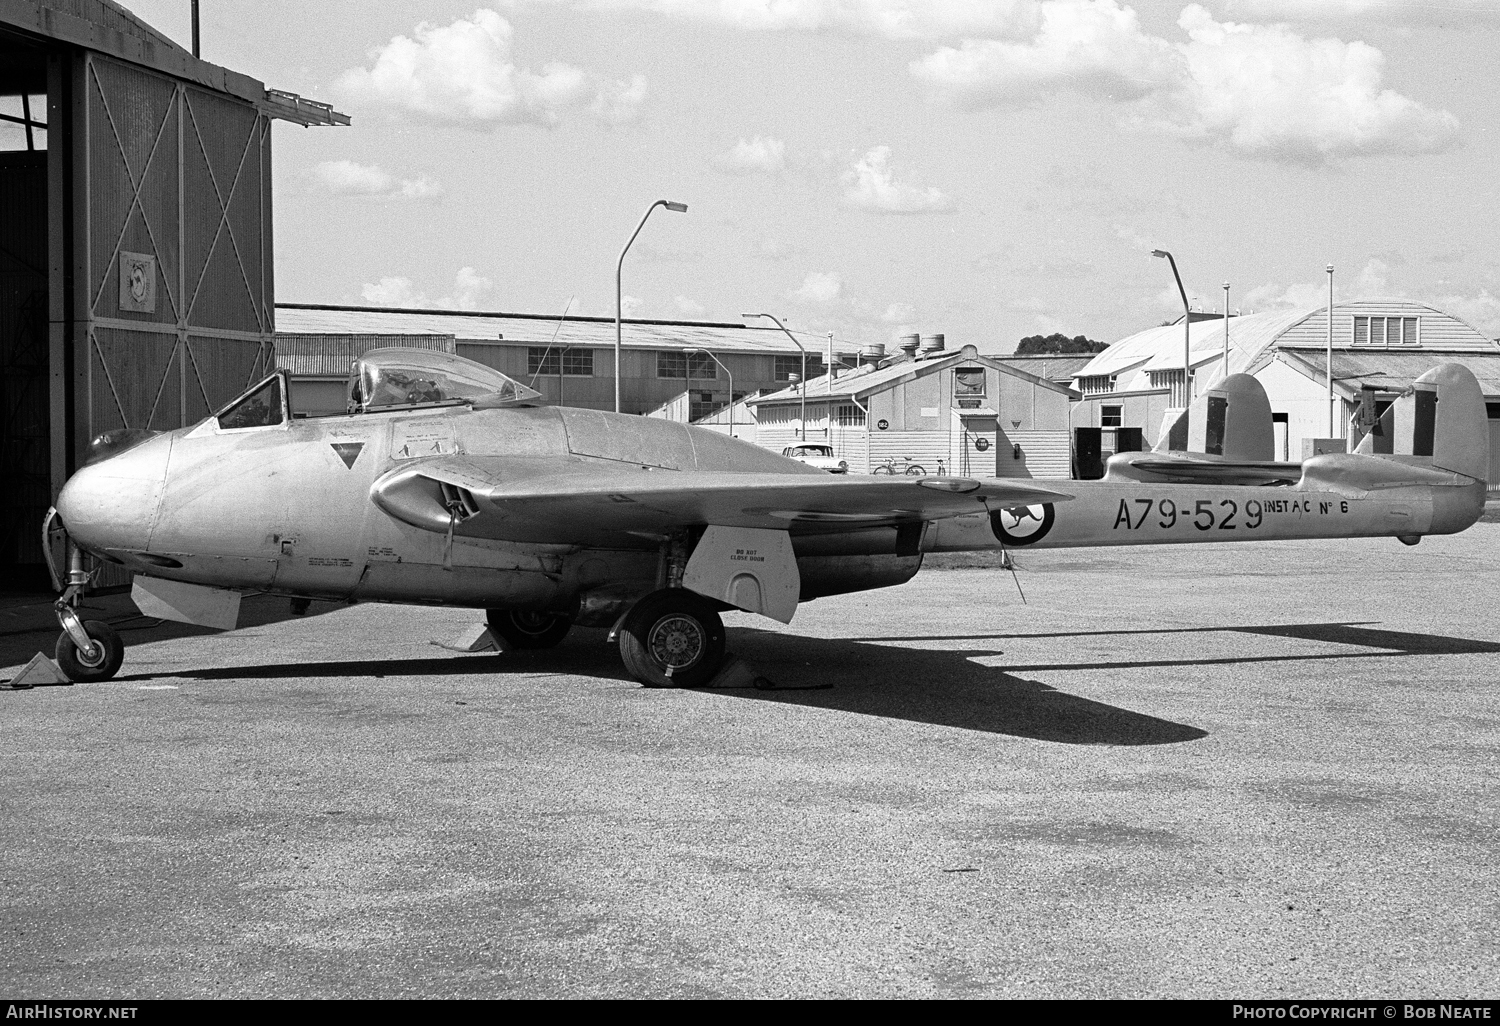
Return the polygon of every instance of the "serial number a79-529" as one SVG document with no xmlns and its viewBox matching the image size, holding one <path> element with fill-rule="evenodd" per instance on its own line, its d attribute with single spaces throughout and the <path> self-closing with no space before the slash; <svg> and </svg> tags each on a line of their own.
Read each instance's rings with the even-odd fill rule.
<svg viewBox="0 0 1500 1026">
<path fill-rule="evenodd" d="M 1151 527 L 1167 530 L 1188 525 L 1199 531 L 1230 531 L 1239 529 L 1254 530 L 1260 528 L 1269 514 L 1346 514 L 1350 511 L 1347 500 L 1323 501 L 1300 498 L 1271 500 L 1199 499 L 1188 505 L 1169 498 L 1157 499 L 1145 498 L 1127 499 L 1121 498 L 1113 528 L 1133 531 Z"/>
</svg>

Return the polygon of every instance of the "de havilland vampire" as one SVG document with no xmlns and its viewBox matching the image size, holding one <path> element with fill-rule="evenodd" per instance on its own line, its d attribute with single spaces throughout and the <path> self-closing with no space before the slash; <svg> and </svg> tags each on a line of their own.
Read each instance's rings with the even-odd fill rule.
<svg viewBox="0 0 1500 1026">
<path fill-rule="evenodd" d="M 1157 452 L 1118 454 L 1098 482 L 835 475 L 711 431 L 657 419 L 535 404 L 538 394 L 492 369 L 457 357 L 416 350 L 376 350 L 354 364 L 347 416 L 293 417 L 285 372 L 272 375 L 198 425 L 165 432 L 116 431 L 94 441 L 86 464 L 67 481 L 44 529 L 49 551 L 61 549 L 58 663 L 73 681 L 108 680 L 121 666 L 123 644 L 106 622 L 80 620 L 75 610 L 99 559 L 135 571 L 134 598 L 144 614 L 223 628 L 234 627 L 242 593 L 275 593 L 293 598 L 453 605 L 486 610 L 490 629 L 513 648 L 555 645 L 574 624 L 611 628 L 629 672 L 645 685 L 701 686 L 713 680 L 726 656 L 721 612 L 736 608 L 789 622 L 802 600 L 905 583 L 929 551 L 1389 536 L 1414 545 L 1423 535 L 1461 532 L 1482 515 L 1489 458 L 1485 403 L 1477 381 L 1465 367 L 1446 364 L 1426 373 L 1378 419 L 1367 409 L 1369 433 L 1356 453 L 1319 455 L 1300 463 L 1274 462 L 1271 411 L 1258 381 L 1235 374 L 1198 398 Z"/>
</svg>

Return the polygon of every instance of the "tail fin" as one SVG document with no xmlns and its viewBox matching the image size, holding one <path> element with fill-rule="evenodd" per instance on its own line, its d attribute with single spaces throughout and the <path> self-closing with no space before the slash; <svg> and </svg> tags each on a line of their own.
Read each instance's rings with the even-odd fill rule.
<svg viewBox="0 0 1500 1026">
<path fill-rule="evenodd" d="M 1274 459 L 1274 428 L 1269 400 L 1262 384 L 1249 374 L 1236 373 L 1223 379 L 1194 400 L 1187 410 L 1181 411 L 1165 428 L 1154 452 L 1176 451 L 1208 455 L 1236 461 L 1269 461 Z"/>
<path fill-rule="evenodd" d="M 1483 392 L 1472 371 L 1460 364 L 1446 363 L 1427 371 L 1385 411 L 1356 449 L 1356 453 L 1386 456 L 1399 462 L 1427 466 L 1487 481 L 1490 459 L 1488 420 Z"/>
</svg>

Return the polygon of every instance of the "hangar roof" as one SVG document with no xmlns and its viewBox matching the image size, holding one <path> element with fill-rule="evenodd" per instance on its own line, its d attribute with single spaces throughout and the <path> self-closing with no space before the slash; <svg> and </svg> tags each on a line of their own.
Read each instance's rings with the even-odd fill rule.
<svg viewBox="0 0 1500 1026">
<path fill-rule="evenodd" d="M 612 347 L 615 341 L 614 318 L 567 316 L 558 327 L 560 318 L 554 315 L 298 304 L 276 304 L 276 327 L 279 334 L 448 335 L 465 342 L 547 345 L 554 339 L 562 346 Z M 722 352 L 781 355 L 800 352 L 780 330 L 731 322 L 699 322 L 623 318 L 622 323 L 622 349 L 671 349 L 702 348 Z M 814 336 L 807 336 L 810 357 L 816 353 Z"/>
<path fill-rule="evenodd" d="M 249 101 L 268 115 L 301 124 L 349 124 L 351 119 L 326 105 L 278 90 L 268 90 L 259 80 L 202 60 L 113 0 L 0 0 L 0 24 L 126 60 Z"/>
<path fill-rule="evenodd" d="M 1003 358 L 981 355 L 973 345 L 915 361 L 898 356 L 893 362 L 873 370 L 855 370 L 840 374 L 834 381 L 826 374 L 807 383 L 805 397 L 814 400 L 863 398 L 891 387 L 898 383 L 922 377 L 935 371 L 962 363 L 986 366 L 1053 391 L 1077 397 L 1070 389 L 1007 364 Z M 755 405 L 802 401 L 804 392 L 795 384 L 778 391 L 761 396 L 753 401 Z"/>
<path fill-rule="evenodd" d="M 1363 385 L 1390 392 L 1403 392 L 1419 376 L 1434 366 L 1434 356 L 1420 353 L 1380 352 L 1355 352 L 1334 350 L 1333 359 L 1334 390 L 1349 399 L 1357 398 Z M 1485 395 L 1491 397 L 1500 396 L 1500 350 L 1493 354 L 1444 353 L 1440 362 L 1463 364 L 1475 374 Z M 1325 374 L 1325 355 L 1317 350 L 1288 350 L 1281 351 L 1278 358 L 1308 377 L 1323 381 Z"/>
<path fill-rule="evenodd" d="M 1428 304 L 1398 299 L 1362 299 L 1334 304 L 1334 348 L 1336 363 L 1341 353 L 1353 358 L 1349 367 L 1381 365 L 1421 368 L 1406 378 L 1407 382 L 1440 361 L 1474 362 L 1475 375 L 1500 381 L 1500 346 L 1460 319 Z M 1309 310 L 1271 311 L 1229 318 L 1230 373 L 1254 373 L 1278 357 L 1301 371 L 1316 358 L 1318 378 L 1323 377 L 1323 352 L 1327 343 L 1327 309 L 1321 306 Z M 1116 376 L 1116 391 L 1144 388 L 1149 384 L 1146 372 L 1175 369 L 1182 365 L 1183 326 L 1179 322 L 1150 328 L 1116 342 L 1077 372 L 1078 377 Z M 1419 344 L 1353 345 L 1353 318 L 1357 316 L 1415 318 L 1421 323 Z M 1207 366 L 1210 384 L 1218 379 L 1225 331 L 1223 318 L 1196 320 L 1189 325 L 1190 359 L 1194 366 Z"/>
</svg>

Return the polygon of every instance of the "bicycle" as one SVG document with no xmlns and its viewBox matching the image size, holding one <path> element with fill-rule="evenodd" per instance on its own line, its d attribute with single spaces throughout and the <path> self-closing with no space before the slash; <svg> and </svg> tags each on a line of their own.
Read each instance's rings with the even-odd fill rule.
<svg viewBox="0 0 1500 1026">
<path fill-rule="evenodd" d="M 899 472 L 907 476 L 922 476 L 927 474 L 926 469 L 921 465 L 913 462 L 910 457 L 900 457 L 904 467 Z M 895 457 L 872 468 L 871 473 L 879 475 L 894 475 L 898 473 Z"/>
</svg>

